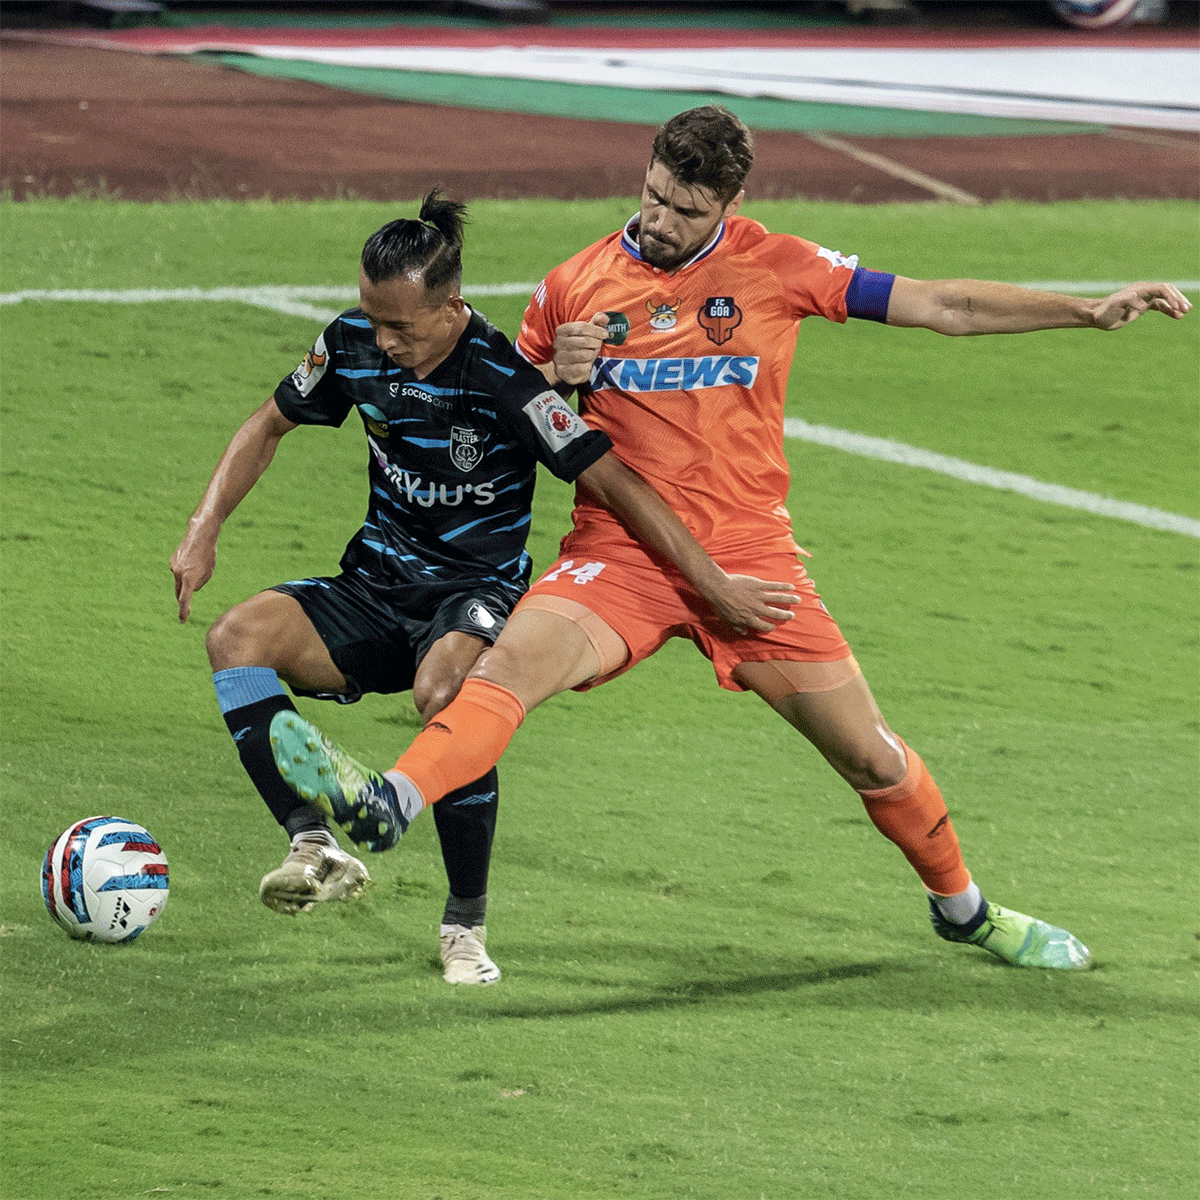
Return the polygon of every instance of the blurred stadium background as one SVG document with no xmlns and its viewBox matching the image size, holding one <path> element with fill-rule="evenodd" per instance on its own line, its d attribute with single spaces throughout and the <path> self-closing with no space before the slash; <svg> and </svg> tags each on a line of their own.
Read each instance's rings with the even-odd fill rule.
<svg viewBox="0 0 1200 1200">
<path fill-rule="evenodd" d="M 130 199 L 410 197 L 424 190 L 431 172 L 463 198 L 538 196 L 563 199 L 636 194 L 645 135 L 666 116 L 706 99 L 733 103 L 759 136 L 753 195 L 867 202 L 936 199 L 973 204 L 1003 198 L 1200 197 L 1200 95 L 1196 84 L 1197 4 L 1188 0 L 1126 2 L 1121 23 L 1097 31 L 1068 27 L 1046 1 L 827 0 L 807 3 L 566 3 L 559 0 L 446 0 L 368 5 L 274 4 L 78 0 L 2 6 L 0 186 L 14 198 L 95 193 Z"/>
</svg>

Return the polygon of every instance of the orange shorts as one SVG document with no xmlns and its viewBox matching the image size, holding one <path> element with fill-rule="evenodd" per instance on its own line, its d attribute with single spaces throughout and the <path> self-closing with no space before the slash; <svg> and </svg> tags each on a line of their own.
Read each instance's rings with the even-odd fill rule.
<svg viewBox="0 0 1200 1200">
<path fill-rule="evenodd" d="M 768 632 L 740 634 L 719 619 L 677 571 L 654 560 L 635 544 L 603 543 L 570 535 L 563 542 L 561 556 L 531 587 L 516 608 L 544 607 L 570 616 L 587 631 L 589 612 L 617 633 L 629 651 L 623 663 L 602 654 L 602 674 L 575 690 L 587 690 L 618 676 L 657 651 L 670 637 L 690 638 L 712 663 L 720 687 L 738 692 L 746 689 L 733 679 L 733 672 L 741 663 L 777 660 L 832 663 L 851 658 L 851 650 L 794 551 L 773 551 L 739 560 L 722 555 L 718 564 L 730 574 L 746 574 L 770 581 L 789 582 L 802 599 L 791 620 L 781 622 Z"/>
</svg>

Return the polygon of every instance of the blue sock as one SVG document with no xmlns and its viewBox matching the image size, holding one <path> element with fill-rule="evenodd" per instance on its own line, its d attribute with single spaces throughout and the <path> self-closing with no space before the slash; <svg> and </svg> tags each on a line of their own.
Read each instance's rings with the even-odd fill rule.
<svg viewBox="0 0 1200 1200">
<path fill-rule="evenodd" d="M 218 703 L 246 773 L 276 820 L 292 836 L 306 829 L 328 827 L 323 815 L 316 807 L 301 800 L 279 775 L 270 744 L 270 726 L 273 715 L 282 710 L 296 711 L 274 670 L 260 667 L 236 667 L 216 672 L 213 677 Z"/>
</svg>

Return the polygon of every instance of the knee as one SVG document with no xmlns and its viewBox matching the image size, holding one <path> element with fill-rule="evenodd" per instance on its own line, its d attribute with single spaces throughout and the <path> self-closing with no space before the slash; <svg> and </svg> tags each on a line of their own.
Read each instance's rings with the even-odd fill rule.
<svg viewBox="0 0 1200 1200">
<path fill-rule="evenodd" d="M 903 746 L 882 739 L 868 747 L 856 748 L 855 752 L 835 767 L 850 786 L 858 792 L 883 790 L 895 786 L 905 778 L 908 766 Z"/>
<path fill-rule="evenodd" d="M 274 665 L 263 661 L 264 643 L 263 628 L 244 604 L 225 612 L 211 625 L 206 636 L 205 644 L 210 663 L 214 671 L 243 666 Z"/>
<path fill-rule="evenodd" d="M 517 654 L 512 653 L 507 645 L 498 641 L 481 654 L 468 673 L 468 678 L 475 678 L 504 687 L 511 687 L 518 680 L 521 669 L 525 665 Z"/>
<path fill-rule="evenodd" d="M 413 703 L 423 720 L 427 722 L 449 705 L 459 691 L 460 680 L 435 679 L 433 680 L 419 680 L 414 683 L 412 694 Z"/>
</svg>

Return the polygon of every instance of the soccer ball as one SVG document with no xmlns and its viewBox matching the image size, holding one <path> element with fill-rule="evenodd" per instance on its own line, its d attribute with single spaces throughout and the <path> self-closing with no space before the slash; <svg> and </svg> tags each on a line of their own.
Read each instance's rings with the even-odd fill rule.
<svg viewBox="0 0 1200 1200">
<path fill-rule="evenodd" d="M 70 826 L 53 842 L 46 854 L 42 869 L 42 895 L 50 915 L 75 939 L 116 943 L 132 941 L 160 916 L 168 899 L 169 881 L 167 858 L 153 836 L 140 824 L 112 816 L 93 816 Z"/>
<path fill-rule="evenodd" d="M 1112 28 L 1131 23 L 1136 19 L 1142 0 L 1051 0 L 1051 6 L 1056 15 L 1065 22 L 1078 28 L 1091 29 Z"/>
</svg>

